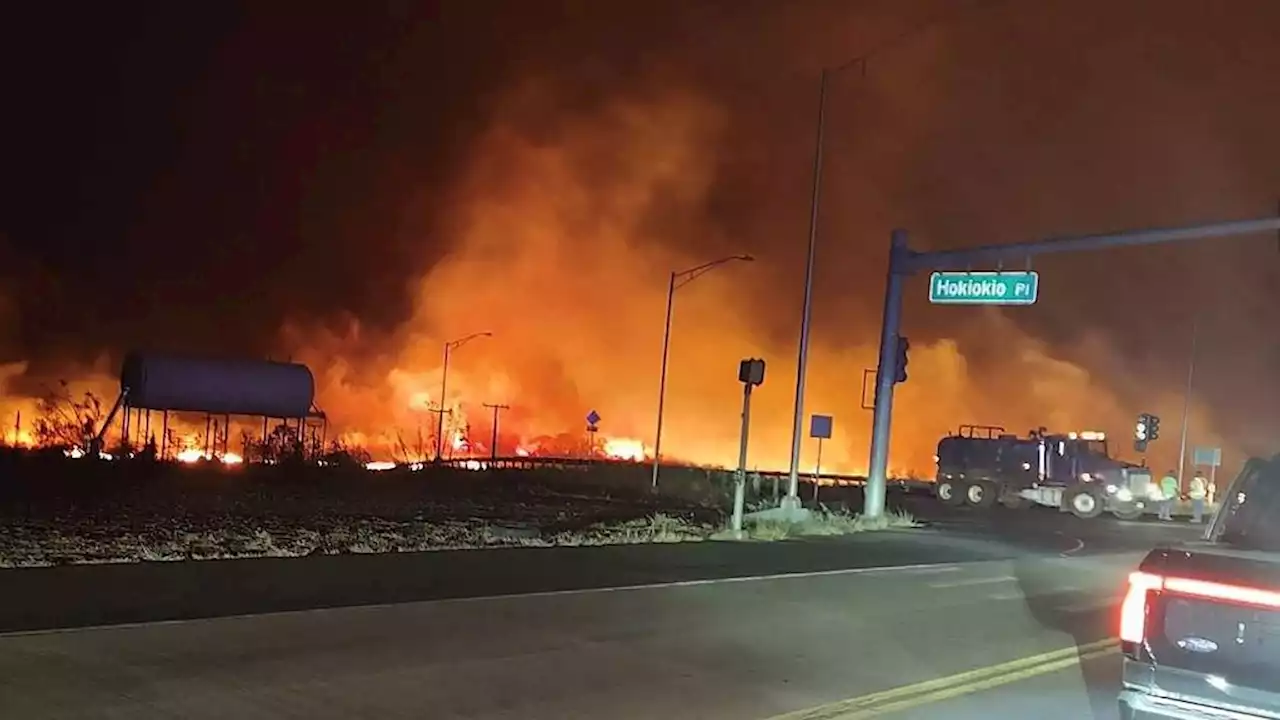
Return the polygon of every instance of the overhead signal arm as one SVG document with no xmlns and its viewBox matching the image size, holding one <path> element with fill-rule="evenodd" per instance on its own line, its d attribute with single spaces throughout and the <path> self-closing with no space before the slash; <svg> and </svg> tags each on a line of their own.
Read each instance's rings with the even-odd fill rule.
<svg viewBox="0 0 1280 720">
<path fill-rule="evenodd" d="M 1218 237 L 1227 237 L 1272 231 L 1280 233 L 1280 217 L 1213 223 L 1182 227 L 1146 229 L 1099 235 L 1053 238 L 1009 244 L 981 246 L 967 249 L 919 252 L 904 248 L 899 259 L 899 274 L 909 275 L 921 270 L 963 270 L 982 263 L 1007 262 L 1044 254 L 1087 251 L 1124 247 L 1149 245 Z"/>
<path fill-rule="evenodd" d="M 892 370 L 895 366 L 901 324 L 903 285 L 904 278 L 919 271 L 966 270 L 981 262 L 1000 263 L 1027 259 L 1036 255 L 1150 245 L 1209 238 L 1238 236 L 1264 232 L 1280 232 L 1280 217 L 1264 218 L 1203 224 L 1190 226 L 1146 229 L 1077 237 L 1052 238 L 1011 244 L 981 246 L 967 249 L 920 252 L 909 248 L 907 231 L 898 228 L 892 232 L 878 364 L 869 470 L 864 499 L 864 517 L 877 518 L 884 513 L 889 441 L 895 374 Z"/>
</svg>

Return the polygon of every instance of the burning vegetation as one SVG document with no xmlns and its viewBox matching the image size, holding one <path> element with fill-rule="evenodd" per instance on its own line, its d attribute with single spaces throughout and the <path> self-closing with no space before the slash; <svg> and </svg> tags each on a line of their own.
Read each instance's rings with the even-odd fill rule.
<svg viewBox="0 0 1280 720">
<path fill-rule="evenodd" d="M 718 269 L 675 294 L 662 455 L 673 462 L 728 466 L 737 456 L 740 392 L 734 371 L 742 357 L 764 357 L 769 363 L 766 382 L 754 395 L 750 464 L 764 471 L 788 466 L 792 425 L 795 325 L 799 308 L 796 256 L 741 245 L 708 211 L 717 199 L 726 126 L 720 107 L 668 84 L 567 112 L 554 87 L 530 82 L 500 101 L 448 194 L 444 217 L 424 221 L 436 204 L 409 200 L 403 210 L 407 244 L 432 236 L 448 247 L 412 286 L 407 318 L 389 331 L 350 318 L 342 324 L 294 322 L 283 328 L 278 349 L 314 369 L 317 404 L 328 416 L 327 426 L 303 431 L 241 418 L 171 417 L 167 434 L 155 418 L 134 420 L 126 448 L 186 462 L 212 459 L 277 462 L 291 447 L 378 463 L 414 464 L 432 460 L 501 457 L 603 457 L 639 462 L 652 455 L 667 273 L 723 255 L 750 250 L 760 262 Z M 1070 351 L 1054 351 L 998 312 L 968 308 L 941 331 L 912 333 L 911 379 L 898 389 L 890 470 L 930 476 L 937 440 L 963 422 L 999 424 L 1008 428 L 1099 429 L 1123 434 L 1138 409 L 1176 418 L 1182 411 L 1182 394 L 1141 391 L 1107 341 L 1086 332 Z M 823 449 L 823 470 L 858 475 L 866 468 L 870 420 L 859 390 L 865 369 L 874 367 L 879 306 L 832 296 L 833 288 L 819 286 L 805 410 L 834 416 L 834 433 Z M 85 447 L 88 423 L 97 423 L 119 387 L 105 364 L 84 373 L 44 373 L 41 388 L 23 364 L 4 368 L 0 435 L 7 444 Z M 878 296 L 883 256 L 865 252 L 856 283 L 869 299 Z M 1216 444 L 1204 407 L 1191 406 L 1191 426 L 1196 444 Z M 817 446 L 804 439 L 801 468 L 814 468 Z M 446 345 L 482 332 L 483 336 L 443 358 Z M 594 409 L 602 416 L 598 433 L 587 433 L 585 416 Z M 48 377 L 68 377 L 69 383 L 48 393 Z M 1108 374 L 1102 379 L 1081 364 L 1082 357 Z M 973 338 L 1000 338 L 998 352 Z"/>
<path fill-rule="evenodd" d="M 237 465 L 247 462 L 278 464 L 296 457 L 327 465 L 354 463 L 372 470 L 392 469 L 401 465 L 420 466 L 436 458 L 435 426 L 418 425 L 410 438 L 403 431 L 373 436 L 358 431 L 329 434 L 326 422 L 312 420 L 305 423 L 247 419 L 185 413 L 129 410 L 127 430 L 122 419 L 106 430 L 101 456 L 108 460 L 120 455 L 189 464 L 208 462 Z M 92 390 L 73 395 L 69 383 L 60 383 L 57 388 L 28 403 L 25 416 L 22 409 L 13 410 L 13 421 L 0 444 L 18 448 L 61 450 L 67 457 L 78 458 L 88 455 L 109 416 L 105 401 Z M 626 438 L 583 439 L 568 434 L 527 439 L 508 433 L 499 433 L 497 446 L 492 445 L 493 429 L 485 427 L 486 439 L 472 439 L 467 419 L 455 421 L 446 410 L 445 441 L 440 444 L 441 458 L 447 461 L 487 458 L 592 458 L 639 462 L 649 457 L 642 442 Z M 463 417 L 461 405 L 453 411 Z"/>
</svg>

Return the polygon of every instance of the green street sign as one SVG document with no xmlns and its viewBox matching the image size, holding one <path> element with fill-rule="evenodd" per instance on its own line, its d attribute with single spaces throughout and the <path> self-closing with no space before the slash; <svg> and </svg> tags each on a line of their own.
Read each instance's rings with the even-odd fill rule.
<svg viewBox="0 0 1280 720">
<path fill-rule="evenodd" d="M 930 279 L 929 300 L 935 304 L 1011 305 L 1034 305 L 1038 295 L 1038 273 L 1033 271 L 1022 272 L 933 272 Z"/>
</svg>

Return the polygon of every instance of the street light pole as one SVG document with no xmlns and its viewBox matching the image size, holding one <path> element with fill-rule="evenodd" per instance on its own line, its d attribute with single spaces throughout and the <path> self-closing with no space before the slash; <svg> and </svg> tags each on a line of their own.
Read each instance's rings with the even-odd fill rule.
<svg viewBox="0 0 1280 720">
<path fill-rule="evenodd" d="M 809 230 L 797 366 L 797 374 L 793 415 L 793 434 L 791 446 L 787 495 L 783 501 L 784 505 L 798 506 L 799 465 L 803 426 L 804 398 L 806 380 L 811 318 L 812 290 L 819 213 L 823 154 L 828 70 L 823 68 L 820 81 L 816 141 L 813 168 L 810 226 Z"/>
<path fill-rule="evenodd" d="M 866 56 L 854 59 L 834 68 L 825 68 L 821 71 L 813 170 L 810 221 L 808 240 L 802 312 L 797 360 L 797 374 L 793 412 L 793 435 L 791 445 L 787 497 L 783 500 L 783 507 L 799 508 L 800 503 L 798 494 L 799 468 L 803 428 L 804 402 L 811 323 L 813 278 L 818 232 L 824 148 L 826 104 L 828 80 L 830 76 L 850 67 L 859 66 L 865 76 Z"/>
<path fill-rule="evenodd" d="M 446 411 L 445 406 L 445 400 L 447 388 L 447 376 L 451 351 L 478 337 L 492 337 L 492 332 L 479 332 L 445 343 L 444 348 L 437 428 L 435 460 L 438 464 L 442 460 L 443 452 L 443 418 Z"/>
<path fill-rule="evenodd" d="M 1180 488 L 1185 487 L 1183 480 L 1187 450 L 1189 415 L 1193 386 L 1199 325 L 1199 309 L 1193 321 L 1190 352 L 1187 379 L 1184 395 L 1184 407 L 1182 421 L 1179 459 L 1178 468 L 1178 482 Z"/>
<path fill-rule="evenodd" d="M 442 459 L 443 443 L 443 419 L 445 411 L 445 396 L 447 388 L 447 376 L 451 347 L 451 343 L 446 342 L 444 346 L 440 397 L 438 403 L 438 419 L 436 437 L 436 445 L 435 460 L 438 464 Z"/>
<path fill-rule="evenodd" d="M 673 303 L 675 291 L 704 274 L 721 265 L 734 261 L 750 262 L 754 260 L 753 256 L 744 254 L 724 257 L 683 271 L 674 271 L 670 273 L 666 307 L 658 400 L 651 483 L 652 489 L 657 490 L 661 455 L 661 442 L 665 405 L 665 394 L 669 355 L 669 345 L 671 332 Z"/>
<path fill-rule="evenodd" d="M 657 490 L 660 459 L 661 440 L 663 425 L 666 383 L 669 354 L 669 344 L 671 331 L 673 303 L 677 273 L 673 270 L 670 274 L 667 297 L 661 363 L 659 393 L 657 411 L 657 424 L 654 443 L 654 458 L 652 471 L 651 488 Z"/>
<path fill-rule="evenodd" d="M 824 68 L 821 72 L 811 204 L 811 212 L 806 267 L 804 297 L 798 353 L 796 392 L 794 403 L 793 430 L 788 481 L 788 493 L 782 504 L 785 509 L 797 510 L 801 507 L 798 492 L 800 454 L 803 435 L 804 398 L 811 318 L 813 271 L 817 240 L 825 124 L 825 109 L 828 79 L 847 69 L 858 66 L 862 77 L 866 77 L 867 65 L 870 60 L 911 40 L 923 31 L 941 25 L 984 6 L 985 1 L 942 14 L 910 28 L 869 51 L 834 67 Z"/>
</svg>

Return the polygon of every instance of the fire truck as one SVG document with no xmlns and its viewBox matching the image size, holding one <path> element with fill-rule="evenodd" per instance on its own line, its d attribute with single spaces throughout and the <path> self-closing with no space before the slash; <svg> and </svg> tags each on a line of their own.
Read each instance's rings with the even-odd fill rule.
<svg viewBox="0 0 1280 720">
<path fill-rule="evenodd" d="M 1037 505 L 1055 508 L 1089 520 L 1108 512 L 1121 519 L 1136 519 L 1153 506 L 1158 493 L 1148 468 L 1116 460 L 1109 455 L 1105 433 L 1090 431 L 1056 434 L 1039 427 L 1023 437 L 1007 433 L 1002 426 L 962 425 L 957 432 L 942 439 L 937 446 L 936 497 L 945 504 L 989 508 L 999 504 L 1014 510 Z"/>
</svg>

